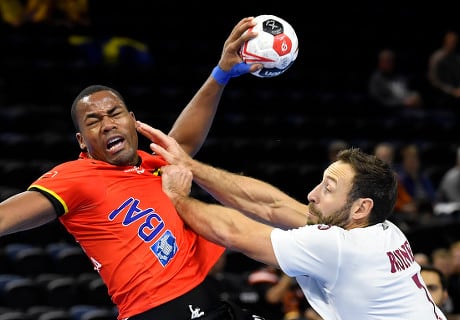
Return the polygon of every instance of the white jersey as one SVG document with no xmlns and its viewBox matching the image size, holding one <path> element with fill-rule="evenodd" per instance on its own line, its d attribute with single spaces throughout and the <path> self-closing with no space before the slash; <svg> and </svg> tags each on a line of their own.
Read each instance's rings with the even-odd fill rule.
<svg viewBox="0 0 460 320">
<path fill-rule="evenodd" d="M 326 320 L 341 319 L 359 320 L 382 319 L 407 320 L 446 320 L 445 316 L 434 303 L 420 275 L 420 267 L 414 260 L 413 252 L 405 235 L 392 223 L 388 221 L 368 227 L 345 230 L 339 227 L 322 225 L 312 225 L 290 230 L 273 229 L 271 239 L 277 260 L 281 268 L 287 275 L 295 277 L 311 306 Z"/>
</svg>

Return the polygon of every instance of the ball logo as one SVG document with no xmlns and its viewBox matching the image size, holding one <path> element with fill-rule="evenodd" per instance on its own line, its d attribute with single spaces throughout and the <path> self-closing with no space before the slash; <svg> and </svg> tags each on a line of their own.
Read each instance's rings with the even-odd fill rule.
<svg viewBox="0 0 460 320">
<path fill-rule="evenodd" d="M 282 25 L 278 22 L 272 19 L 267 19 L 269 20 L 264 21 L 263 26 L 263 31 L 266 32 L 267 32 L 275 36 L 284 32 Z"/>
</svg>

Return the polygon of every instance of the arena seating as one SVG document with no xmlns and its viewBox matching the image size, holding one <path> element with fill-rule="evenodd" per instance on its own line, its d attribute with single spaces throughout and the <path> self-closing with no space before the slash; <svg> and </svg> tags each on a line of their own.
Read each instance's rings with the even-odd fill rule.
<svg viewBox="0 0 460 320">
<path fill-rule="evenodd" d="M 387 112 L 377 109 L 367 97 L 367 79 L 372 68 L 375 48 L 384 44 L 376 42 L 375 30 L 359 30 L 361 37 L 369 40 L 368 47 L 353 38 L 354 31 L 348 21 L 339 23 L 329 28 L 339 38 L 323 40 L 327 30 L 305 23 L 305 28 L 299 26 L 300 54 L 293 68 L 277 79 L 260 79 L 247 75 L 228 83 L 208 138 L 196 158 L 232 171 L 245 173 L 272 183 L 304 202 L 308 192 L 320 180 L 327 161 L 327 144 L 339 137 L 369 152 L 376 143 L 383 140 L 392 141 L 398 146 L 410 141 L 418 144 L 428 173 L 437 184 L 443 172 L 453 164 L 456 147 L 460 145 L 459 115 L 439 106 L 428 105 L 423 116 L 408 118 L 396 112 Z M 194 32 L 188 24 L 199 22 L 174 17 L 178 26 L 171 25 L 166 15 L 152 18 L 152 10 L 139 10 L 143 5 L 154 6 L 152 1 L 131 2 L 125 11 L 112 2 L 97 0 L 93 15 L 100 14 L 92 29 L 83 31 L 97 33 L 98 27 L 114 32 L 125 32 L 146 39 L 152 49 L 154 64 L 146 66 L 130 65 L 109 66 L 91 64 L 66 41 L 70 31 L 49 27 L 0 28 L 2 47 L 0 51 L 0 142 L 3 151 L 0 156 L 0 201 L 24 189 L 44 172 L 63 161 L 76 159 L 79 151 L 70 117 L 70 107 L 77 93 L 87 85 L 99 83 L 115 87 L 123 94 L 138 119 L 167 131 L 180 111 L 216 63 L 229 27 L 244 13 L 236 11 L 205 25 L 207 31 L 212 24 L 214 33 L 207 34 L 209 45 L 197 45 L 189 35 Z M 116 318 L 116 310 L 108 298 L 105 286 L 79 247 L 57 221 L 39 228 L 0 238 L 0 320 L 112 320 Z M 449 221 L 423 230 L 413 230 L 408 236 L 416 251 L 429 251 L 436 245 L 445 245 L 458 238 L 458 221 Z M 418 68 L 421 77 L 429 48 L 423 47 L 426 36 L 434 34 L 420 27 L 412 39 L 418 43 L 411 43 L 402 54 L 414 56 L 408 68 Z M 229 258 L 229 269 L 239 272 L 253 268 L 258 264 L 236 253 Z M 154 22 L 171 26 L 171 36 L 161 35 L 161 45 Z M 379 10 L 364 13 L 370 18 L 380 19 Z M 401 22 L 405 12 L 403 6 L 393 23 Z M 297 14 L 286 11 L 286 16 L 294 20 Z M 200 197 L 208 197 L 203 191 L 193 190 Z M 406 44 L 395 40 L 402 52 Z M 147 148 L 149 143 L 141 138 L 141 146 Z M 146 15 L 132 20 L 133 13 Z M 328 51 L 323 48 L 325 42 L 332 46 Z M 426 48 L 414 54 L 413 48 Z M 399 28 L 407 27 L 407 23 L 400 23 Z"/>
</svg>

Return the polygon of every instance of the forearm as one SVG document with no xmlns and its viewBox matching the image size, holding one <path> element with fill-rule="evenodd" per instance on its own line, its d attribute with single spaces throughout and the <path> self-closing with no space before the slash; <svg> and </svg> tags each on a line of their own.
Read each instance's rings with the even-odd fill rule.
<svg viewBox="0 0 460 320">
<path fill-rule="evenodd" d="M 162 168 L 162 187 L 167 196 L 170 198 L 178 213 L 186 223 L 196 232 L 209 240 L 231 249 L 239 251 L 247 255 L 252 258 L 267 264 L 277 265 L 270 238 L 272 228 L 266 225 L 262 224 L 250 219 L 234 209 L 215 204 L 209 204 L 189 197 L 193 176 L 191 171 L 184 166 L 174 165 L 169 165 Z"/>
<path fill-rule="evenodd" d="M 201 147 L 207 137 L 213 121 L 223 92 L 224 86 L 217 83 L 212 76 L 210 76 L 179 115 L 168 135 L 176 139 L 176 140 L 189 155 L 195 155 Z"/>
<path fill-rule="evenodd" d="M 260 180 L 215 168 L 197 161 L 191 160 L 188 166 L 193 173 L 195 182 L 213 196 L 216 200 L 225 205 L 234 208 L 259 221 L 268 222 L 271 226 L 288 227 L 298 227 L 306 224 L 306 220 L 307 206 L 297 201 L 277 188 Z"/>
<path fill-rule="evenodd" d="M 214 204 L 208 204 L 193 198 L 185 196 L 181 196 L 176 193 L 168 193 L 176 209 L 183 220 L 196 232 L 209 240 L 232 250 L 238 251 L 246 255 L 251 258 L 263 263 L 279 267 L 271 245 L 270 235 L 272 228 L 254 221 L 235 210 L 234 209 Z"/>
<path fill-rule="evenodd" d="M 175 195 L 173 196 L 169 195 L 177 211 L 186 224 L 190 226 L 193 230 L 207 239 L 213 242 L 226 247 L 234 249 L 234 245 L 229 237 L 231 235 L 237 233 L 233 229 L 232 217 L 224 212 L 231 209 L 213 204 L 207 204 L 199 200 L 189 197 Z"/>
</svg>

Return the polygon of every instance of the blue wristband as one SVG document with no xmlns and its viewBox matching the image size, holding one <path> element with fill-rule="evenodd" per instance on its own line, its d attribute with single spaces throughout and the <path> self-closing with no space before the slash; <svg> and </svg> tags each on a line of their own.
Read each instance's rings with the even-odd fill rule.
<svg viewBox="0 0 460 320">
<path fill-rule="evenodd" d="M 217 82 L 222 85 L 223 85 L 227 84 L 231 77 L 230 71 L 227 72 L 223 70 L 217 65 L 213 70 L 211 75 L 212 75 Z"/>
<path fill-rule="evenodd" d="M 211 74 L 214 78 L 219 84 L 223 85 L 227 84 L 230 79 L 230 78 L 240 76 L 240 75 L 248 73 L 250 70 L 250 65 L 243 62 L 240 62 L 232 67 L 229 71 L 225 71 L 221 69 L 218 64 L 213 70 Z"/>
</svg>

